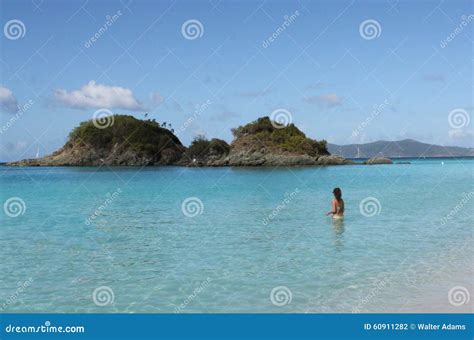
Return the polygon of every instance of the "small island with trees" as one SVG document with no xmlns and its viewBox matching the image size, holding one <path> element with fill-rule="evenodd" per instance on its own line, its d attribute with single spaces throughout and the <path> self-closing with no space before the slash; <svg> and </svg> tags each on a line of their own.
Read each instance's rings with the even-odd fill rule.
<svg viewBox="0 0 474 340">
<path fill-rule="evenodd" d="M 230 145 L 224 140 L 214 138 L 209 140 L 203 136 L 197 136 L 189 147 L 185 147 L 174 133 L 170 124 L 161 124 L 151 119 L 141 120 L 129 115 L 115 115 L 110 117 L 112 123 L 107 126 L 100 126 L 93 119 L 83 122 L 71 132 L 65 145 L 54 153 L 43 158 L 29 159 L 8 163 L 13 166 L 157 166 L 166 165 L 211 167 L 224 166 L 282 166 L 335 165 L 354 164 L 349 160 L 329 154 L 326 140 L 317 141 L 309 138 L 293 124 L 283 125 L 273 121 L 268 117 L 263 117 L 245 125 L 232 129 L 234 139 Z"/>
</svg>

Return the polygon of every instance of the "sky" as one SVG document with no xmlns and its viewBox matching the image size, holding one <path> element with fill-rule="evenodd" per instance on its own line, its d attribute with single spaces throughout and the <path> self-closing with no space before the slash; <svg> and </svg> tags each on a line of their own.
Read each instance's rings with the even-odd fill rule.
<svg viewBox="0 0 474 340">
<path fill-rule="evenodd" d="M 474 11 L 472 1 L 227 1 L 160 1 L 128 0 L 118 1 L 0 0 L 0 16 L 3 33 L 0 38 L 0 162 L 47 155 L 59 148 L 66 142 L 69 132 L 81 122 L 105 114 L 130 114 L 138 118 L 153 118 L 160 122 L 171 123 L 183 144 L 188 145 L 197 134 L 232 141 L 231 129 L 264 116 L 269 116 L 281 122 L 296 124 L 307 136 L 339 144 L 362 143 L 380 140 L 415 139 L 427 143 L 473 147 L 473 45 Z"/>
</svg>

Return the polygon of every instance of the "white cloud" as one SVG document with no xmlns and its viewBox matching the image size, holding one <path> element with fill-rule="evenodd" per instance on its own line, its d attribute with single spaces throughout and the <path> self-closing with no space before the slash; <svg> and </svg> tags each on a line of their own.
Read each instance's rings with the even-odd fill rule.
<svg viewBox="0 0 474 340">
<path fill-rule="evenodd" d="M 69 91 L 62 89 L 57 89 L 55 92 L 55 97 L 58 101 L 67 106 L 76 109 L 99 108 L 105 108 L 110 109 L 115 108 L 120 109 L 141 111 L 145 111 L 145 109 L 139 101 L 134 96 L 132 91 L 127 88 L 116 86 L 110 86 L 98 84 L 94 81 L 91 81 L 79 89 L 80 90 Z"/>
<path fill-rule="evenodd" d="M 162 104 L 165 100 L 165 98 L 158 92 L 152 92 L 150 95 L 150 97 L 154 104 L 158 105 L 157 106 Z"/>
<path fill-rule="evenodd" d="M 0 85 L 0 106 L 1 110 L 9 113 L 13 113 L 17 112 L 18 108 L 18 102 L 12 91 L 9 89 Z"/>
<path fill-rule="evenodd" d="M 474 133 L 465 129 L 453 129 L 448 131 L 449 137 L 454 140 L 471 140 L 471 142 L 474 141 Z"/>
<path fill-rule="evenodd" d="M 330 94 L 308 96 L 304 97 L 304 101 L 309 104 L 316 104 L 329 107 L 333 107 L 337 106 L 342 105 L 343 99 L 343 98 L 338 96 L 337 94 L 332 93 Z"/>
</svg>

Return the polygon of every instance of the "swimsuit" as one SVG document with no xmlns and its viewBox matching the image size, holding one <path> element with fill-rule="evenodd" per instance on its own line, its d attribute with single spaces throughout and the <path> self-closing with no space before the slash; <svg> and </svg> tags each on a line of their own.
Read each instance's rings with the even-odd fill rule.
<svg viewBox="0 0 474 340">
<path fill-rule="evenodd" d="M 337 213 L 333 214 L 333 218 L 338 219 L 340 219 L 344 217 L 343 215 L 344 211 L 344 202 L 342 199 L 341 202 L 335 201 L 337 202 L 336 207 L 336 212 Z"/>
</svg>

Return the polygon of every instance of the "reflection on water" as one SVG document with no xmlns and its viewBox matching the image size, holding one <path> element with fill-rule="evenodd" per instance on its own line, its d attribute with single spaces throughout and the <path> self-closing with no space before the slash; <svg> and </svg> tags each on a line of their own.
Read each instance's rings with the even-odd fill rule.
<svg viewBox="0 0 474 340">
<path fill-rule="evenodd" d="M 336 247 L 337 250 L 341 250 L 344 245 L 344 241 L 343 236 L 345 230 L 344 219 L 335 219 L 333 218 L 332 220 L 334 236 L 335 240 L 334 243 Z"/>
</svg>

